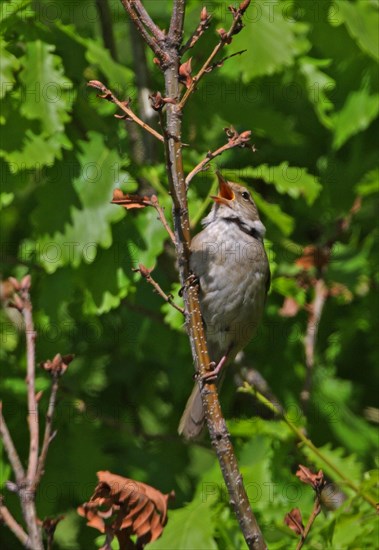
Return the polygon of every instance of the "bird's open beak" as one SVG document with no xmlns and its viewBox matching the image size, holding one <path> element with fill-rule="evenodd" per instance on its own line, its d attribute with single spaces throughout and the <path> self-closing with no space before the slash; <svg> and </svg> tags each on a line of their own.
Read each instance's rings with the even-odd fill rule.
<svg viewBox="0 0 379 550">
<path fill-rule="evenodd" d="M 219 204 L 224 204 L 229 206 L 230 201 L 235 200 L 235 195 L 230 185 L 224 178 L 221 173 L 217 169 L 216 173 L 219 183 L 219 194 L 216 196 L 210 196 L 214 201 Z"/>
</svg>

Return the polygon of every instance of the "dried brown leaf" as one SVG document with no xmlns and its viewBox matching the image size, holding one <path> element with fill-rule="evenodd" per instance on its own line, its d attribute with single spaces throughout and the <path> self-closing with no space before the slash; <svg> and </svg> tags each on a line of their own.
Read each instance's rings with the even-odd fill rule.
<svg viewBox="0 0 379 550">
<path fill-rule="evenodd" d="M 304 525 L 303 525 L 301 512 L 298 508 L 294 508 L 288 513 L 286 515 L 284 519 L 284 523 L 292 530 L 298 535 L 303 535 L 304 533 Z"/>
<path fill-rule="evenodd" d="M 68 354 L 62 357 L 59 353 L 51 360 L 47 360 L 39 365 L 44 369 L 44 370 L 48 372 L 53 376 L 62 376 L 66 371 L 69 365 L 75 357 L 73 354 Z"/>
<path fill-rule="evenodd" d="M 120 205 L 127 209 L 144 208 L 151 205 L 151 201 L 149 197 L 129 194 L 125 194 L 119 189 L 115 189 L 113 193 L 113 197 L 111 203 Z"/>
<path fill-rule="evenodd" d="M 303 465 L 299 465 L 298 470 L 296 474 L 300 481 L 311 486 L 315 491 L 319 492 L 325 486 L 326 480 L 325 482 L 323 471 L 321 470 L 317 473 L 313 473 L 310 469 Z"/>
<path fill-rule="evenodd" d="M 318 269 L 322 269 L 324 267 L 329 263 L 330 257 L 330 252 L 329 248 L 325 247 L 317 247 L 313 245 L 309 245 L 304 247 L 302 256 L 295 261 L 296 265 L 306 270 L 308 270 L 314 267 Z"/>
<path fill-rule="evenodd" d="M 137 536 L 137 544 L 142 546 L 157 539 L 161 534 L 167 521 L 167 512 L 168 500 L 174 495 L 170 494 L 165 495 L 149 485 L 116 475 L 106 471 L 97 472 L 99 482 L 89 502 L 85 503 L 78 508 L 78 513 L 87 519 L 87 524 L 97 529 L 102 533 L 106 532 L 124 542 L 122 548 L 128 548 L 132 542 L 130 538 L 133 534 Z"/>
<path fill-rule="evenodd" d="M 179 70 L 179 81 L 185 85 L 187 89 L 191 86 L 192 82 L 192 75 L 191 77 L 192 69 L 192 58 L 189 58 L 186 62 L 180 65 Z"/>
</svg>

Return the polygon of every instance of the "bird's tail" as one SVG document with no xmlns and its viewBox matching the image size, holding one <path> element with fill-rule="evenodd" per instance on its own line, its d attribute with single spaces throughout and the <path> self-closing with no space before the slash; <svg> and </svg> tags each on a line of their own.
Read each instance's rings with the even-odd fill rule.
<svg viewBox="0 0 379 550">
<path fill-rule="evenodd" d="M 187 403 L 179 424 L 178 433 L 188 439 L 195 439 L 200 436 L 205 422 L 205 417 L 200 391 L 199 383 L 196 382 Z"/>
</svg>

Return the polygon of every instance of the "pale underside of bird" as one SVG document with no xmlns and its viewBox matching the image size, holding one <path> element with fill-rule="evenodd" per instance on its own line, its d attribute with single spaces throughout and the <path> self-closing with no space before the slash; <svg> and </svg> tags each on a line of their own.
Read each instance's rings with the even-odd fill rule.
<svg viewBox="0 0 379 550">
<path fill-rule="evenodd" d="M 254 335 L 261 319 L 270 281 L 269 265 L 263 242 L 265 228 L 259 218 L 258 211 L 249 191 L 240 185 L 226 181 L 218 172 L 219 186 L 219 195 L 213 198 L 214 204 L 211 211 L 203 221 L 204 229 L 193 238 L 191 245 L 190 267 L 200 284 L 199 295 L 201 310 L 205 328 L 209 357 L 218 366 L 215 370 L 219 384 L 226 366 L 232 362 L 239 351 L 245 347 Z M 205 381 L 200 379 L 195 385 L 181 419 L 178 431 L 188 439 L 193 439 L 199 436 L 204 425 L 205 417 L 199 388 Z"/>
</svg>

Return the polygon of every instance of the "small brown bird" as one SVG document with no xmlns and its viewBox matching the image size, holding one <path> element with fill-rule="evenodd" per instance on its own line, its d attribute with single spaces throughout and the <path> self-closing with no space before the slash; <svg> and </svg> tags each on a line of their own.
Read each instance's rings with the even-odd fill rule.
<svg viewBox="0 0 379 550">
<path fill-rule="evenodd" d="M 269 265 L 263 242 L 265 228 L 259 218 L 258 211 L 249 191 L 239 184 L 227 181 L 217 172 L 219 183 L 219 195 L 211 197 L 215 203 L 210 212 L 202 221 L 205 228 L 192 239 L 190 265 L 193 273 L 198 277 L 200 286 L 199 296 L 202 315 L 205 326 L 209 357 L 217 365 L 215 372 L 225 371 L 225 366 L 231 363 L 239 351 L 244 348 L 253 336 L 261 319 L 270 282 L 270 274 Z M 204 414 L 200 392 L 200 382 L 196 382 L 180 422 L 178 432 L 188 439 L 194 439 L 200 434 L 204 425 Z M 219 383 L 223 376 L 217 379 Z"/>
</svg>

